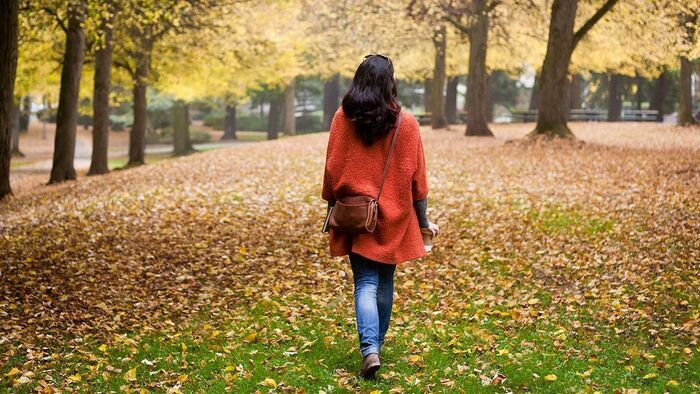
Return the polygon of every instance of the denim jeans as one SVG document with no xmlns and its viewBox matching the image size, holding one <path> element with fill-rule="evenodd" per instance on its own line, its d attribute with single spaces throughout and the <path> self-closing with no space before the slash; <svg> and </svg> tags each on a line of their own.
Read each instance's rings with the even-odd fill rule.
<svg viewBox="0 0 700 394">
<path fill-rule="evenodd" d="M 360 351 L 363 357 L 373 353 L 379 354 L 387 332 L 391 315 L 393 300 L 393 278 L 396 265 L 379 263 L 356 254 L 350 254 L 350 260 L 353 272 L 355 305 L 357 325 L 360 343 Z"/>
</svg>

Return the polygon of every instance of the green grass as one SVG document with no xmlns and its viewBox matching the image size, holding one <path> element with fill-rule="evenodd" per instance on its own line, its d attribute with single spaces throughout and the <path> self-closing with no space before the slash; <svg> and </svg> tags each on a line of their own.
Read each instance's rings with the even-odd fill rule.
<svg viewBox="0 0 700 394">
<path fill-rule="evenodd" d="M 213 319 L 204 313 L 186 327 L 175 327 L 172 332 L 158 332 L 142 335 L 115 336 L 107 344 L 91 341 L 81 344 L 82 352 L 75 352 L 56 360 L 32 362 L 23 354 L 14 357 L 0 369 L 3 377 L 14 367 L 22 370 L 28 364 L 45 366 L 44 380 L 97 391 L 149 390 L 157 392 L 180 385 L 185 392 L 224 392 L 228 389 L 237 392 L 266 392 L 265 379 L 272 379 L 280 392 L 287 387 L 302 388 L 312 393 L 325 388 L 326 392 L 380 391 L 386 393 L 393 389 L 416 393 L 426 387 L 432 392 L 448 392 L 458 388 L 467 392 L 501 392 L 503 387 L 514 392 L 611 392 L 616 388 L 638 389 L 644 392 L 693 392 L 692 385 L 700 381 L 700 359 L 695 348 L 688 354 L 682 352 L 685 344 L 666 338 L 666 348 L 655 348 L 644 336 L 630 337 L 615 334 L 603 327 L 591 327 L 592 321 L 582 321 L 583 328 L 576 330 L 544 322 L 518 327 L 510 326 L 511 318 L 505 314 L 494 313 L 478 319 L 458 318 L 450 320 L 447 325 L 436 327 L 427 321 L 411 322 L 411 331 L 393 326 L 382 354 L 384 367 L 376 381 L 364 381 L 356 376 L 359 360 L 351 307 L 332 307 L 308 299 L 263 300 L 247 309 L 241 309 L 227 319 Z M 289 319 L 283 315 L 287 304 L 308 310 L 301 319 Z M 498 374 L 506 378 L 500 385 L 483 384 Z M 410 318 L 408 311 L 396 310 L 397 318 Z M 480 315 L 477 307 L 470 307 L 464 315 Z M 10 378 L 0 383 L 0 390 L 9 389 Z M 30 385 L 16 386 L 18 392 L 29 392 Z M 429 310 L 433 305 L 420 305 Z M 211 321 L 222 321 L 218 326 Z"/>
<path fill-rule="evenodd" d="M 171 159 L 176 158 L 170 153 L 157 153 L 153 154 L 146 154 L 145 159 L 146 164 L 152 164 Z M 126 156 L 122 158 L 112 158 L 108 160 L 108 165 L 110 169 L 117 169 L 125 166 L 129 160 Z"/>
</svg>

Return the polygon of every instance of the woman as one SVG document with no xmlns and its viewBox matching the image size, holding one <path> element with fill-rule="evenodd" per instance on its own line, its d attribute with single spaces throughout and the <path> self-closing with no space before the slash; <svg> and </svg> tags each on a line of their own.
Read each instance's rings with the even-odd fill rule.
<svg viewBox="0 0 700 394">
<path fill-rule="evenodd" d="M 350 87 L 332 121 L 327 153 L 322 196 L 329 203 L 329 209 L 343 196 L 360 195 L 377 196 L 385 166 L 388 160 L 385 182 L 378 203 L 379 214 L 374 232 L 352 235 L 330 230 L 330 256 L 348 256 L 353 270 L 355 307 L 361 354 L 363 358 L 360 375 L 366 378 L 373 378 L 380 366 L 379 354 L 389 325 L 393 300 L 393 276 L 397 264 L 426 255 L 421 228 L 430 236 L 437 234 L 437 226 L 429 222 L 426 215 L 428 189 L 423 148 L 418 124 L 414 117 L 402 110 L 397 100 L 397 91 L 392 61 L 387 57 L 382 55 L 368 55 L 359 66 Z M 389 151 L 394 133 L 398 132 L 391 157 Z"/>
</svg>

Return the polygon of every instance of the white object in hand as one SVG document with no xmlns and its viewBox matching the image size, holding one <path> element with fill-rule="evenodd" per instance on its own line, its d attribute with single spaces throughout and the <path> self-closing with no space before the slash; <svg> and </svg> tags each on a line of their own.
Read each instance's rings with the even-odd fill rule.
<svg viewBox="0 0 700 394">
<path fill-rule="evenodd" d="M 433 246 L 433 238 L 439 234 L 439 227 L 436 223 L 429 222 L 429 228 L 421 228 L 421 232 L 423 236 L 424 247 L 426 252 L 427 253 L 431 251 Z"/>
</svg>

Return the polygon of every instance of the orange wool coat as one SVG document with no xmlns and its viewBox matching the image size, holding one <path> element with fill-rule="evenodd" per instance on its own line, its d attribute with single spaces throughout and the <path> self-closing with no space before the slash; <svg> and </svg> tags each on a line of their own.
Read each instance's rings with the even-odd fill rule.
<svg viewBox="0 0 700 394">
<path fill-rule="evenodd" d="M 377 204 L 379 212 L 377 226 L 373 233 L 350 235 L 331 231 L 329 236 L 331 256 L 343 256 L 352 252 L 381 263 L 396 264 L 426 255 L 413 202 L 427 198 L 428 188 L 423 147 L 418 123 L 413 115 L 402 110 L 403 114 L 381 197 Z M 354 125 L 340 107 L 335 114 L 332 121 L 328 145 L 322 193 L 323 199 L 332 202 L 349 195 L 365 195 L 377 198 L 384 166 L 394 131 L 368 147 L 356 133 Z"/>
</svg>

